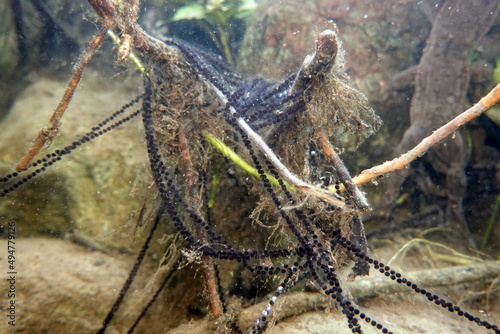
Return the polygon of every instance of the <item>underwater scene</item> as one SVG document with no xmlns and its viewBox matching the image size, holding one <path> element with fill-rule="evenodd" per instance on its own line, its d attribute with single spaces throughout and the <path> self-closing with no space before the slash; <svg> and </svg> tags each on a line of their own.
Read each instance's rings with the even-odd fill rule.
<svg viewBox="0 0 500 334">
<path fill-rule="evenodd" d="M 500 333 L 500 2 L 496 0 L 142 0 L 1 0 L 0 6 L 0 333 L 264 333 L 268 334 L 379 333 Z"/>
</svg>

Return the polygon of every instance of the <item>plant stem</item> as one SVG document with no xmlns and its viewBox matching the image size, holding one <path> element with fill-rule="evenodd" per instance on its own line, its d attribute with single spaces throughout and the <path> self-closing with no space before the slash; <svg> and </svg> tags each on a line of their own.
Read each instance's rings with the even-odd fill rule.
<svg viewBox="0 0 500 334">
<path fill-rule="evenodd" d="M 130 61 L 131 61 L 140 72 L 143 73 L 145 72 L 145 68 L 141 61 L 135 54 L 133 51 L 130 51 L 129 56 Z M 120 42 L 120 38 L 112 31 L 108 29 L 107 34 L 113 41 L 115 45 L 120 46 L 121 40 Z"/>
<path fill-rule="evenodd" d="M 490 218 L 490 220 L 484 235 L 481 246 L 480 250 L 483 252 L 485 251 L 488 241 L 491 235 L 491 233 L 495 224 L 496 219 L 500 206 L 500 195 L 498 195 L 495 204 L 494 210 Z"/>
<path fill-rule="evenodd" d="M 225 156 L 235 163 L 239 167 L 247 173 L 253 176 L 258 180 L 260 180 L 260 176 L 257 170 L 251 166 L 240 157 L 233 151 L 222 142 L 206 130 L 203 130 L 202 133 L 207 141 Z M 280 188 L 278 180 L 271 175 L 265 174 L 270 181 L 273 186 Z M 296 189 L 285 182 L 285 184 L 289 190 L 294 191 Z"/>
<path fill-rule="evenodd" d="M 220 173 L 222 162 L 220 158 L 217 162 L 211 184 L 211 188 L 207 206 L 208 206 L 209 209 L 212 209 L 215 202 L 215 198 L 219 184 L 220 178 Z"/>
<path fill-rule="evenodd" d="M 223 308 L 222 301 L 220 300 L 217 286 L 213 260 L 212 258 L 206 255 L 201 255 L 202 271 L 205 283 L 205 287 L 209 298 L 211 312 L 214 317 L 217 317 L 223 314 Z M 189 149 L 186 138 L 182 129 L 180 129 L 178 134 L 181 157 L 183 162 L 186 176 L 188 192 L 189 192 L 190 196 L 194 203 L 194 210 L 197 211 L 201 206 L 201 200 L 196 192 L 193 167 L 190 157 Z M 199 238 L 206 241 L 206 234 L 204 230 L 197 228 L 196 233 Z"/>
<path fill-rule="evenodd" d="M 228 42 L 227 34 L 225 30 L 223 29 L 221 25 L 217 25 L 217 28 L 224 53 L 227 61 L 230 66 L 233 67 L 234 65 L 233 61 L 232 56 Z"/>
</svg>

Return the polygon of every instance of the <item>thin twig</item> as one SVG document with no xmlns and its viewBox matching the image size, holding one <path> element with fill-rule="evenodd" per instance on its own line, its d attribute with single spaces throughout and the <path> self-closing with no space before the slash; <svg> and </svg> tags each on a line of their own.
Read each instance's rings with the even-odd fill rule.
<svg viewBox="0 0 500 334">
<path fill-rule="evenodd" d="M 87 0 L 91 5 L 104 20 L 105 23 L 112 21 L 118 30 L 124 32 L 126 40 L 122 40 L 119 57 L 122 61 L 128 57 L 130 49 L 129 45 L 151 56 L 156 55 L 159 60 L 169 54 L 168 49 L 164 43 L 150 36 L 141 29 L 134 21 L 130 24 L 129 17 L 136 17 L 136 10 L 132 10 L 119 16 L 115 16 L 113 10 L 113 4 L 107 0 Z M 217 290 L 213 265 L 209 257 L 203 257 L 203 272 L 210 301 L 213 316 L 222 314 L 222 305 Z M 185 137 L 181 131 L 179 138 L 182 156 L 188 180 L 188 190 L 193 200 L 197 203 L 202 203 L 194 188 L 194 179 L 192 171 L 192 166 Z M 106 33 L 107 25 L 105 24 L 103 28 L 103 35 Z M 137 5 L 138 1 L 130 0 L 130 3 Z M 195 209 L 201 207 L 194 205 Z M 200 234 L 204 231 L 198 231 Z"/>
<path fill-rule="evenodd" d="M 105 36 L 107 31 L 111 25 L 111 21 L 107 20 L 104 20 L 103 26 L 97 34 L 93 38 L 89 46 L 80 56 L 73 70 L 73 74 L 69 82 L 65 92 L 60 102 L 49 121 L 48 126 L 39 132 L 32 146 L 26 155 L 21 160 L 16 167 L 16 171 L 21 171 L 26 169 L 32 160 L 39 152 L 42 149 L 46 142 L 50 143 L 57 133 L 62 118 L 71 100 L 75 90 L 81 78 L 84 69 L 92 57 L 101 45 L 102 41 Z"/>
<path fill-rule="evenodd" d="M 329 190 L 320 188 L 303 181 L 296 176 L 284 165 L 267 144 L 248 124 L 242 117 L 238 117 L 236 121 L 252 142 L 271 162 L 283 177 L 292 186 L 304 192 L 313 196 L 324 200 L 340 208 L 345 208 L 345 202 L 341 199 L 333 192 Z M 158 61 L 169 60 L 167 56 L 173 52 L 167 45 L 144 32 L 140 27 L 135 25 L 134 44 L 136 49 L 152 57 L 156 57 Z M 205 82 L 216 94 L 222 103 L 226 104 L 228 100 L 224 93 L 208 81 Z M 237 113 L 233 106 L 229 106 L 229 111 L 232 116 Z"/>
<path fill-rule="evenodd" d="M 242 117 L 237 118 L 238 126 L 240 126 L 249 138 L 270 161 L 283 177 L 287 181 L 294 187 L 301 190 L 305 193 L 324 200 L 340 208 L 345 207 L 345 203 L 342 200 L 337 198 L 335 194 L 328 190 L 317 187 L 303 181 L 296 176 L 284 165 L 274 153 L 272 149 L 265 142 L 246 122 Z M 215 86 L 211 85 L 212 88 L 217 94 L 223 103 L 227 103 L 227 98 Z M 236 114 L 234 107 L 230 106 L 229 109 L 232 115 Z"/>
<path fill-rule="evenodd" d="M 209 299 L 211 310 L 214 317 L 220 316 L 223 312 L 223 306 L 219 296 L 213 261 L 213 259 L 207 255 L 202 255 L 201 259 L 202 261 L 202 269 L 205 285 Z M 200 208 L 201 200 L 198 195 L 195 188 L 195 182 L 192 162 L 191 162 L 188 144 L 183 130 L 180 127 L 178 134 L 179 142 L 179 146 L 181 153 L 181 158 L 184 164 L 185 174 L 187 182 L 187 186 L 190 196 L 195 203 L 194 208 Z M 205 232 L 201 229 L 197 229 L 196 234 L 202 239 L 206 239 Z"/>
<path fill-rule="evenodd" d="M 295 316 L 296 315 L 316 310 L 324 310 L 331 306 L 329 298 L 322 294 L 313 292 L 301 292 L 299 293 L 293 293 L 286 295 L 286 302 L 282 303 L 281 307 L 279 312 L 275 312 L 274 316 L 274 320 L 278 321 Z M 266 308 L 268 301 L 266 300 L 258 304 L 253 305 L 241 311 L 237 318 L 236 322 L 240 328 L 252 328 L 255 323 L 255 319 L 259 318 L 262 314 L 262 310 Z"/>
<path fill-rule="evenodd" d="M 347 192 L 352 198 L 360 210 L 365 210 L 369 209 L 369 205 L 366 198 L 356 185 L 353 182 L 349 173 L 347 169 L 331 144 L 322 128 L 318 127 L 315 127 L 313 118 L 308 111 L 307 115 L 309 120 L 309 121 L 314 129 L 316 137 L 323 151 L 323 152 L 330 161 L 331 165 L 334 167 L 341 182 L 344 186 Z"/>
<path fill-rule="evenodd" d="M 435 144 L 456 131 L 465 124 L 490 109 L 500 101 L 500 83 L 475 105 L 462 113 L 449 122 L 438 129 L 431 135 L 422 140 L 419 144 L 409 151 L 397 158 L 379 165 L 363 171 L 353 179 L 353 183 L 358 186 L 362 185 L 374 178 L 393 171 L 405 168 L 415 159 L 423 155 Z"/>
<path fill-rule="evenodd" d="M 461 259 L 460 263 L 464 263 L 469 264 L 474 261 L 477 262 L 482 260 L 477 257 L 469 256 L 461 253 L 452 248 L 442 244 L 430 241 L 426 239 L 420 238 L 415 238 L 410 240 L 403 246 L 400 249 L 388 262 L 387 265 L 391 266 L 393 262 L 398 259 L 402 259 L 411 248 L 419 244 L 423 244 L 428 246 L 432 246 L 446 250 L 452 254 L 451 258 L 456 260 L 452 262 L 458 262 L 458 259 Z"/>
<path fill-rule="evenodd" d="M 130 50 L 128 58 L 141 73 L 145 73 L 145 68 L 141 61 L 135 54 L 132 50 L 131 52 Z M 108 36 L 112 39 L 115 44 L 115 45 L 119 46 L 121 45 L 121 41 L 119 37 L 111 30 L 107 31 Z"/>
<path fill-rule="evenodd" d="M 118 59 L 121 63 L 127 60 L 131 51 L 133 34 L 135 33 L 134 26 L 137 22 L 139 9 L 139 0 L 122 0 L 126 2 L 122 4 L 122 9 L 120 12 L 120 17 L 125 26 L 122 30 L 122 36 L 120 46 L 118 52 Z"/>
<path fill-rule="evenodd" d="M 181 158 L 184 165 L 185 173 L 187 184 L 188 191 L 190 195 L 194 200 L 197 196 L 195 188 L 195 182 L 193 168 L 191 160 L 188 146 L 186 138 L 182 129 L 179 129 L 178 135 L 179 141 L 179 146 L 181 153 Z M 196 203 L 197 205 L 200 203 Z"/>
<path fill-rule="evenodd" d="M 87 1 L 93 8 L 100 17 L 105 21 L 113 21 L 115 18 L 115 6 L 111 0 L 87 0 Z"/>
</svg>

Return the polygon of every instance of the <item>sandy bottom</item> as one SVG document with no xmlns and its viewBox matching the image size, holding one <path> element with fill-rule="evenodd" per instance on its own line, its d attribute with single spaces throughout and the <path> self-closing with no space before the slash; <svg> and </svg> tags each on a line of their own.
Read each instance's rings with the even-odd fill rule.
<svg viewBox="0 0 500 334">
<path fill-rule="evenodd" d="M 113 303 L 134 262 L 135 255 L 108 255 L 97 251 L 93 251 L 66 241 L 44 238 L 16 239 L 16 256 L 15 269 L 17 273 L 15 286 L 16 318 L 15 333 L 88 333 L 95 332 Z M 381 298 L 370 299 L 360 304 L 360 309 L 395 333 L 489 333 L 486 329 L 477 326 L 419 298 L 409 294 L 395 294 Z M 335 309 L 321 310 L 294 316 L 279 322 L 272 330 L 272 334 L 289 333 L 350 333 L 343 315 Z M 152 310 L 137 331 L 139 333 L 201 333 L 210 332 L 214 321 L 207 319 L 185 323 L 172 331 L 165 326 L 165 319 L 175 317 L 184 318 L 185 314 L 176 314 L 175 308 L 168 304 L 168 294 Z M 118 315 L 107 333 L 125 333 L 152 293 L 144 288 L 156 269 L 155 265 L 146 263 Z M 474 308 L 470 305 L 461 306 L 497 324 L 500 317 L 498 301 L 491 300 L 487 317 L 478 313 L 479 307 Z M 12 299 L 7 298 L 8 282 L 2 278 L 0 285 L 2 306 L 6 304 Z M 9 326 L 3 313 L 0 323 L 0 333 L 10 333 L 13 328 Z M 365 323 L 363 330 L 367 333 L 381 333 Z M 0 240 L 0 249 L 7 249 L 7 240 Z M 292 301 L 291 297 L 285 297 L 284 303 Z M 6 263 L 6 257 L 2 254 L 1 263 Z M 443 296 L 447 296 L 445 292 L 438 290 Z M 2 313 L 7 312 L 3 306 Z M 7 271 L 3 269 L 3 277 Z"/>
</svg>

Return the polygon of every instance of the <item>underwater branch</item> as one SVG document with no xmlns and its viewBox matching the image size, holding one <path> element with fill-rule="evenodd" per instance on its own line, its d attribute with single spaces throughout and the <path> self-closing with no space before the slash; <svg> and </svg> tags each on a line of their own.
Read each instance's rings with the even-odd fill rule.
<svg viewBox="0 0 500 334">
<path fill-rule="evenodd" d="M 32 160 L 40 151 L 47 142 L 51 142 L 56 135 L 62 118 L 67 108 L 80 81 L 84 69 L 101 44 L 105 36 L 107 31 L 111 25 L 111 21 L 105 19 L 103 26 L 97 34 L 93 38 L 89 46 L 80 56 L 73 69 L 73 73 L 63 96 L 52 116 L 47 127 L 40 130 L 32 146 L 28 152 L 16 166 L 16 171 L 22 171 L 26 169 Z"/>
<path fill-rule="evenodd" d="M 449 122 L 438 129 L 431 135 L 425 138 L 415 147 L 406 153 L 390 161 L 363 171 L 352 180 L 358 186 L 362 185 L 376 177 L 401 169 L 405 168 L 414 160 L 424 155 L 430 148 L 443 139 L 456 131 L 461 127 L 472 120 L 490 109 L 495 105 L 500 102 L 500 83 L 485 96 L 475 105 L 462 113 Z"/>
</svg>

